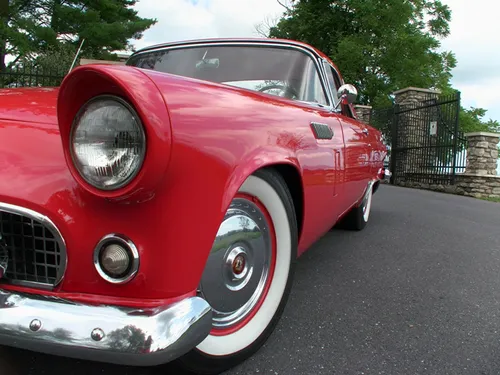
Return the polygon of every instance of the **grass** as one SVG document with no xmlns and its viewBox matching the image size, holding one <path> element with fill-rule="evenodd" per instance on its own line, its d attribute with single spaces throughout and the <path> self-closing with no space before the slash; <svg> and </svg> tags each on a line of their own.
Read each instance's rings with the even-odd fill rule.
<svg viewBox="0 0 500 375">
<path fill-rule="evenodd" d="M 481 199 L 492 202 L 500 203 L 500 197 L 487 197 L 483 198 L 479 198 Z"/>
</svg>

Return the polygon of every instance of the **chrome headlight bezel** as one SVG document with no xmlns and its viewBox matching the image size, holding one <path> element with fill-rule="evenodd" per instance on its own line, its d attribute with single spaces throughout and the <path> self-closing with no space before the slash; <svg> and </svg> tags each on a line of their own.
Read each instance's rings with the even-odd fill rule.
<svg viewBox="0 0 500 375">
<path fill-rule="evenodd" d="M 115 191 L 125 187 L 139 174 L 145 162 L 147 146 L 146 134 L 144 125 L 140 117 L 137 112 L 131 104 L 122 98 L 114 95 L 98 95 L 85 102 L 78 111 L 73 120 L 70 131 L 69 138 L 69 149 L 73 165 L 78 174 L 83 180 L 86 183 L 96 189 L 103 191 Z M 81 119 L 88 107 L 98 101 L 113 101 L 125 108 L 131 115 L 134 118 L 142 145 L 140 152 L 138 155 L 139 161 L 135 169 L 124 179 L 118 183 L 107 186 L 98 185 L 83 172 L 79 166 L 75 148 L 75 134 Z"/>
</svg>

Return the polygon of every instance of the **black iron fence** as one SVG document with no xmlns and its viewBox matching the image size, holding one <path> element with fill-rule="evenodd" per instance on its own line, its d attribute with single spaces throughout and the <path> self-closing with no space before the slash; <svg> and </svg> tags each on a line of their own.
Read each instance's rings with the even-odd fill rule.
<svg viewBox="0 0 500 375">
<path fill-rule="evenodd" d="M 454 185 L 456 174 L 464 172 L 466 165 L 466 158 L 467 140 L 459 127 L 460 93 L 449 96 L 433 97 L 423 101 L 393 106 L 389 108 L 374 110 L 370 121 L 371 125 L 381 130 L 389 150 L 391 178 L 391 183 L 408 185 L 415 184 L 444 185 Z"/>
<path fill-rule="evenodd" d="M 8 68 L 4 71 L 0 71 L 0 88 L 29 87 L 50 87 L 59 86 L 67 72 L 57 68 L 49 69 L 45 69 L 39 66 L 17 66 L 10 68 Z"/>
</svg>

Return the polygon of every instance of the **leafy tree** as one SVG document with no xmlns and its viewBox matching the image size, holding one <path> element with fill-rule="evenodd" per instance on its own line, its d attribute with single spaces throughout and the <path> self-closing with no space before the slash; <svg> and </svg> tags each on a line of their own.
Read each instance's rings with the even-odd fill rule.
<svg viewBox="0 0 500 375">
<path fill-rule="evenodd" d="M 454 55 L 449 52 L 439 52 L 440 43 L 439 38 L 449 35 L 450 8 L 437 0 L 296 0 L 290 2 L 278 23 L 269 30 L 270 37 L 300 40 L 313 45 L 329 55 L 338 66 L 346 80 L 356 84 L 360 92 L 360 103 L 380 107 L 391 103 L 390 94 L 400 88 L 410 86 L 443 88 L 448 85 L 452 69 L 457 64 Z"/>
<path fill-rule="evenodd" d="M 480 131 L 495 132 L 500 132 L 500 124 L 498 121 L 490 119 L 487 121 L 484 120 L 487 110 L 482 108 L 476 108 L 470 107 L 469 109 L 463 108 L 460 114 L 460 118 L 461 130 L 465 132 L 476 132 Z"/>
<path fill-rule="evenodd" d="M 131 7 L 138 1 L 134 0 L 0 0 L 0 71 L 4 71 L 6 67 L 5 61 L 6 55 L 14 56 L 14 64 L 21 59 L 29 59 L 48 51 L 61 48 L 62 43 L 72 45 L 75 51 L 81 40 L 85 37 L 85 41 L 82 51 L 82 55 L 91 55 L 97 58 L 113 58 L 112 51 L 117 50 L 126 50 L 131 48 L 129 39 L 140 39 L 144 31 L 156 23 L 155 19 L 140 18 Z"/>
</svg>

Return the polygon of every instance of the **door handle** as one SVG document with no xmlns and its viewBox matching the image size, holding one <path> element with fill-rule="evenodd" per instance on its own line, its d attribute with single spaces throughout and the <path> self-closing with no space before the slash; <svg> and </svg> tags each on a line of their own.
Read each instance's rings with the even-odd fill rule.
<svg viewBox="0 0 500 375">
<path fill-rule="evenodd" d="M 363 128 L 362 131 L 365 135 L 368 135 L 369 132 L 367 128 Z"/>
</svg>

